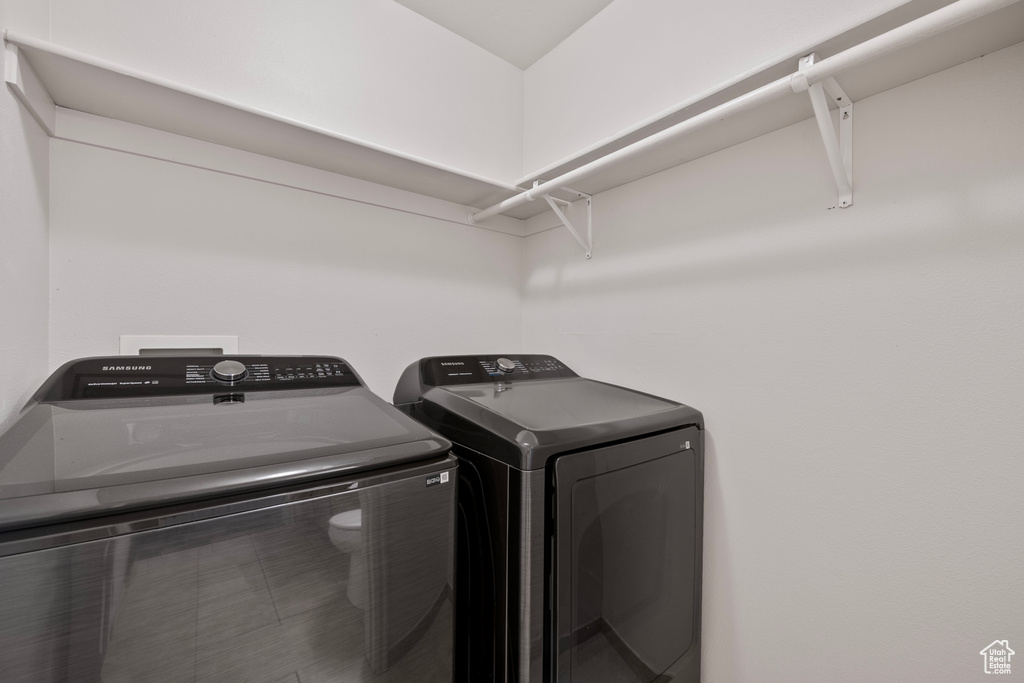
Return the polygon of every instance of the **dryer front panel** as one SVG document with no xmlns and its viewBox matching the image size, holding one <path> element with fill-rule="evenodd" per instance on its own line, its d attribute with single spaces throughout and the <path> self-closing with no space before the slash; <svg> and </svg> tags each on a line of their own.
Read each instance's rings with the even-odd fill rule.
<svg viewBox="0 0 1024 683">
<path fill-rule="evenodd" d="M 553 585 L 555 611 L 552 620 L 554 638 L 552 663 L 554 680 L 563 683 L 649 683 L 677 666 L 698 639 L 699 626 L 702 477 L 699 431 L 687 429 L 610 447 L 560 457 L 554 465 L 554 493 L 555 499 Z"/>
</svg>

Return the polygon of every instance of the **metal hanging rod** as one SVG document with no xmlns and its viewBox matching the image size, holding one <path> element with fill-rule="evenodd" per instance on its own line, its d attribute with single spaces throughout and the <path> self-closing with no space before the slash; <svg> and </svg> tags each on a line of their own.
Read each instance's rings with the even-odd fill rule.
<svg viewBox="0 0 1024 683">
<path fill-rule="evenodd" d="M 798 92 L 807 91 L 814 85 L 843 71 L 863 64 L 1008 6 L 1015 4 L 1019 0 L 959 0 L 949 5 L 823 60 L 806 66 L 796 73 L 779 79 L 716 107 L 531 188 L 490 207 L 468 215 L 472 223 L 497 215 L 566 187 L 606 167 L 642 153 L 667 141 L 697 130 L 726 118 Z"/>
</svg>

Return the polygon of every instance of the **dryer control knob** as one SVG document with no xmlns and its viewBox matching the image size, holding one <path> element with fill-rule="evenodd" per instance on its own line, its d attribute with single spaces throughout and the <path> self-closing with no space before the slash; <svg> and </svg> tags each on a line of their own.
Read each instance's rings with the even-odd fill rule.
<svg viewBox="0 0 1024 683">
<path fill-rule="evenodd" d="M 246 377 L 247 373 L 246 367 L 243 363 L 233 360 L 225 360 L 217 363 L 213 368 L 211 372 L 212 378 L 227 382 L 235 382 L 240 381 Z"/>
<path fill-rule="evenodd" d="M 496 363 L 497 369 L 503 373 L 510 373 L 514 371 L 516 366 L 514 362 L 507 358 L 502 357 L 497 359 Z"/>
</svg>

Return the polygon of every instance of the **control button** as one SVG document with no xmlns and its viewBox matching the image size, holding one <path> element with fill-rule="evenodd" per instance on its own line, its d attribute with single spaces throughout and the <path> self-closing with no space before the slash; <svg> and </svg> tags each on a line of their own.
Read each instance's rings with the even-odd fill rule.
<svg viewBox="0 0 1024 683">
<path fill-rule="evenodd" d="M 217 363 L 212 369 L 211 374 L 214 379 L 227 382 L 235 382 L 240 381 L 246 377 L 247 373 L 246 367 L 243 363 L 233 360 L 225 360 Z"/>
<path fill-rule="evenodd" d="M 515 363 L 505 357 L 497 359 L 496 364 L 497 368 L 503 373 L 510 373 L 514 371 L 516 367 Z"/>
</svg>

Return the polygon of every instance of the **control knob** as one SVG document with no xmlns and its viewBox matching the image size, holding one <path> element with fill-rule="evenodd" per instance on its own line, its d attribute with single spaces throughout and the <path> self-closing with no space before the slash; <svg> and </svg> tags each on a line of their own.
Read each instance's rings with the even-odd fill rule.
<svg viewBox="0 0 1024 683">
<path fill-rule="evenodd" d="M 498 370 L 503 373 L 510 373 L 514 371 L 516 366 L 514 362 L 507 358 L 502 357 L 497 359 L 496 364 Z"/>
<path fill-rule="evenodd" d="M 231 360 L 225 360 L 217 363 L 212 369 L 211 374 L 214 379 L 226 382 L 239 382 L 247 376 L 247 370 L 245 365 L 239 361 Z"/>
</svg>

